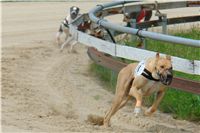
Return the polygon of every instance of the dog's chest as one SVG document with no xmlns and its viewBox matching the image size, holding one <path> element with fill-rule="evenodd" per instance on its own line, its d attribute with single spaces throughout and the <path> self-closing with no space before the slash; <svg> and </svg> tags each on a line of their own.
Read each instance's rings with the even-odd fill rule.
<svg viewBox="0 0 200 133">
<path fill-rule="evenodd" d="M 69 14 L 63 21 L 62 23 L 67 27 L 68 27 L 68 25 L 72 23 L 73 19 L 72 20 Z"/>
<path fill-rule="evenodd" d="M 141 93 L 146 96 L 158 91 L 160 87 L 160 83 L 155 81 L 148 81 L 141 89 Z"/>
</svg>

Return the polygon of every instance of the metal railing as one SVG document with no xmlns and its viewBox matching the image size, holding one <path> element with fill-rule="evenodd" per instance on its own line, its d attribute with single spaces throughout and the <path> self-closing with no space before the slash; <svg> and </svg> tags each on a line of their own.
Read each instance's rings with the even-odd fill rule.
<svg viewBox="0 0 200 133">
<path fill-rule="evenodd" d="M 145 37 L 157 40 L 169 42 L 174 43 L 182 44 L 190 46 L 199 47 L 200 47 L 200 40 L 187 39 L 185 38 L 172 36 L 163 34 L 146 31 L 143 31 L 143 30 L 126 27 L 119 25 L 114 24 L 109 22 L 104 19 L 99 18 L 94 14 L 96 14 L 104 9 L 109 8 L 113 6 L 122 5 L 129 3 L 137 2 L 139 1 L 116 1 L 118 2 L 113 2 L 105 4 L 99 5 L 98 5 L 89 12 L 89 16 L 91 20 L 97 24 L 109 29 L 130 34 L 139 35 L 137 36 Z M 173 2 L 168 2 L 167 5 L 172 4 L 176 4 Z M 187 5 L 187 1 L 185 1 L 181 3 L 185 3 L 185 5 Z M 154 4 L 153 2 L 152 4 Z"/>
</svg>

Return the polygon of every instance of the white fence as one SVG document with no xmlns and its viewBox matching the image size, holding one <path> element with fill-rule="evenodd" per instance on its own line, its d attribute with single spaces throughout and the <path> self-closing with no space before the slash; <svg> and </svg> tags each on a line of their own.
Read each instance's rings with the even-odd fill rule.
<svg viewBox="0 0 200 133">
<path fill-rule="evenodd" d="M 76 36 L 75 37 L 77 41 L 88 46 L 94 47 L 98 50 L 102 52 L 107 53 L 113 56 L 119 57 L 131 60 L 140 61 L 156 55 L 156 52 L 146 50 L 132 47 L 116 44 L 100 39 L 94 37 L 79 31 L 73 26 L 71 25 L 70 27 L 72 34 Z M 200 61 L 198 60 L 190 60 L 178 57 L 172 56 L 173 69 L 177 71 L 178 71 L 190 74 L 200 75 Z M 165 54 L 160 54 L 163 55 Z"/>
</svg>

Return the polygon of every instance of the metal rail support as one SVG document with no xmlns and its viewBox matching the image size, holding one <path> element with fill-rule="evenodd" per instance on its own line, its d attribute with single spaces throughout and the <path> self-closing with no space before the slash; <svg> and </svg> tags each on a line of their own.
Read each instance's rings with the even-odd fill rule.
<svg viewBox="0 0 200 133">
<path fill-rule="evenodd" d="M 159 21 L 161 21 L 161 24 L 160 24 L 162 27 L 162 32 L 163 34 L 167 34 L 167 14 L 164 14 L 159 11 L 158 6 L 158 2 L 156 0 L 155 4 L 155 7 L 156 11 L 155 16 L 158 16 Z"/>
<path fill-rule="evenodd" d="M 162 33 L 164 34 L 168 34 L 167 27 L 167 15 L 165 13 L 162 18 Z"/>
<path fill-rule="evenodd" d="M 130 23 L 131 28 L 136 28 L 136 19 L 132 19 L 131 18 Z M 136 40 L 136 36 L 135 35 L 131 35 L 131 41 L 135 42 Z"/>
</svg>

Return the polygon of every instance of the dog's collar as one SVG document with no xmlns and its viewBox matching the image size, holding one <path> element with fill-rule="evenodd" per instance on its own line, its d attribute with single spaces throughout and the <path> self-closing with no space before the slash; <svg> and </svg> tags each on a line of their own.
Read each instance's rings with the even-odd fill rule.
<svg viewBox="0 0 200 133">
<path fill-rule="evenodd" d="M 144 70 L 141 75 L 150 80 L 157 81 L 161 81 L 159 79 L 155 79 L 152 75 L 152 73 L 145 68 L 144 69 Z"/>
<path fill-rule="evenodd" d="M 145 61 L 141 61 L 137 66 L 135 69 L 135 76 L 137 76 L 141 75 L 150 80 L 156 81 L 160 81 L 160 79 L 156 79 L 153 77 L 151 72 L 145 68 Z"/>
<path fill-rule="evenodd" d="M 69 28 L 69 25 L 65 23 L 62 24 L 66 27 Z"/>
</svg>

